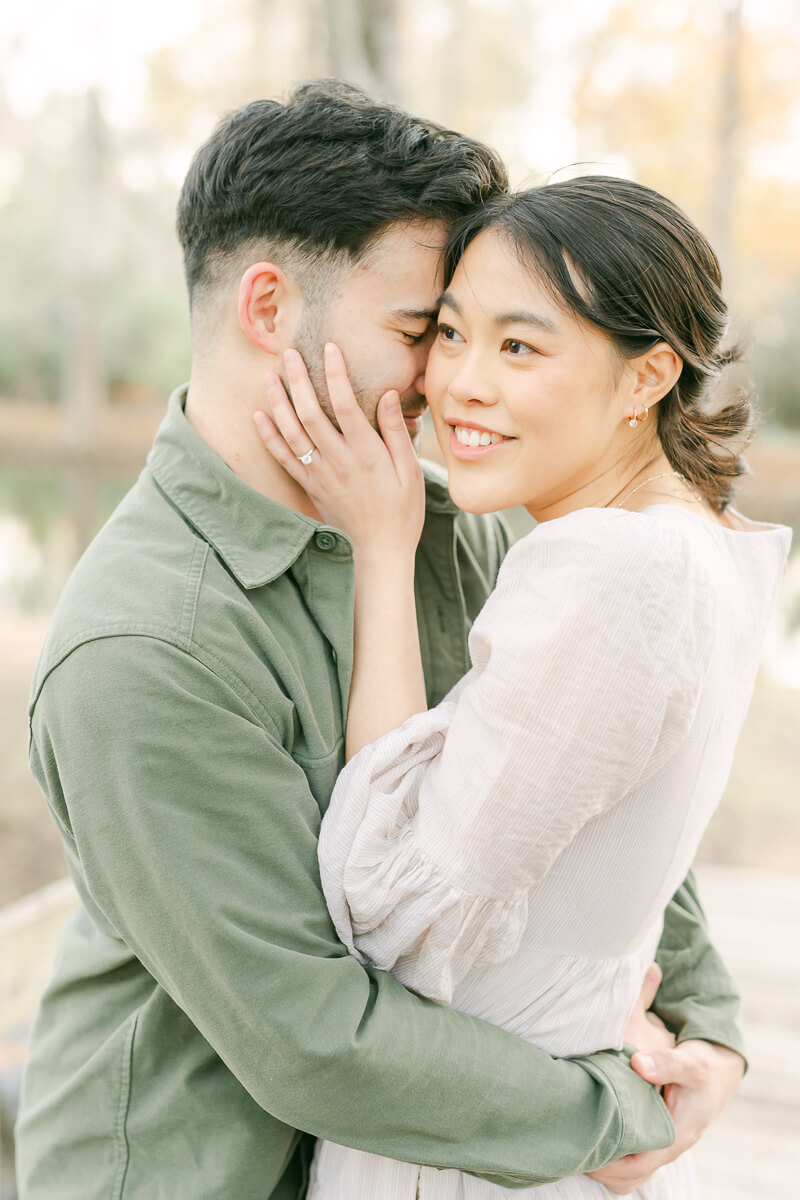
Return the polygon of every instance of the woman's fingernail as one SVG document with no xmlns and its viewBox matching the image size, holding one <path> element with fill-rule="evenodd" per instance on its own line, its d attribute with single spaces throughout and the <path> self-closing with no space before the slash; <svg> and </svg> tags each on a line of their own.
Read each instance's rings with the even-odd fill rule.
<svg viewBox="0 0 800 1200">
<path fill-rule="evenodd" d="M 324 347 L 324 353 L 327 358 L 334 359 L 338 356 L 338 348 L 333 342 L 327 342 Z"/>
<path fill-rule="evenodd" d="M 655 1064 L 652 1057 L 645 1055 L 639 1055 L 638 1059 L 640 1070 L 646 1074 L 652 1074 L 655 1070 Z"/>
</svg>

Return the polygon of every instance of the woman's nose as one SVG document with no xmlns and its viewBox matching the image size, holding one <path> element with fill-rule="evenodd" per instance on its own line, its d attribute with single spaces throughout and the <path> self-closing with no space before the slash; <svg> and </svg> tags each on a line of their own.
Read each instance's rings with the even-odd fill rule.
<svg viewBox="0 0 800 1200">
<path fill-rule="evenodd" d="M 484 405 L 490 405 L 497 402 L 497 389 L 489 374 L 483 367 L 481 363 L 471 357 L 461 364 L 460 368 L 451 379 L 448 388 L 449 395 L 457 402 L 463 404 L 476 403 Z"/>
</svg>

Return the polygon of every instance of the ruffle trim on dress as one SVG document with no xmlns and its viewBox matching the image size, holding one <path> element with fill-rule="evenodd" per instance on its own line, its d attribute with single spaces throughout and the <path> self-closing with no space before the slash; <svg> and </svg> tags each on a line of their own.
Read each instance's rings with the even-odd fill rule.
<svg viewBox="0 0 800 1200">
<path fill-rule="evenodd" d="M 447 702 L 432 711 L 415 715 L 399 729 L 368 746 L 352 759 L 338 780 L 331 802 L 331 819 L 324 821 L 320 842 L 320 862 L 323 890 L 340 939 L 361 962 L 392 972 L 407 987 L 444 1005 L 450 1004 L 456 984 L 472 969 L 504 962 L 517 951 L 527 922 L 528 900 L 524 891 L 517 898 L 500 900 L 471 894 L 447 880 L 432 857 L 420 846 L 416 824 L 419 791 L 430 761 L 439 754 L 454 706 Z"/>
</svg>

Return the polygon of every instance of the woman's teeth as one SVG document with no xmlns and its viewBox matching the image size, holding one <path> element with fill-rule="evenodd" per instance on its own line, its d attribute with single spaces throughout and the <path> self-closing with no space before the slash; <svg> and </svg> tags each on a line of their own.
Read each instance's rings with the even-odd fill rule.
<svg viewBox="0 0 800 1200">
<path fill-rule="evenodd" d="M 486 446 L 500 442 L 505 440 L 503 436 L 498 434 L 455 425 L 454 428 L 455 438 L 462 445 L 471 447 Z"/>
</svg>

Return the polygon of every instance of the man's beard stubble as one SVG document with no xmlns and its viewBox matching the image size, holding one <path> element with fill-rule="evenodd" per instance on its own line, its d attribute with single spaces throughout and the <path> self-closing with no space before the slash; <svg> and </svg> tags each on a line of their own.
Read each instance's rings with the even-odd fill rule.
<svg viewBox="0 0 800 1200">
<path fill-rule="evenodd" d="M 316 332 L 312 335 L 303 324 L 296 339 L 294 348 L 301 354 L 321 409 L 337 429 L 341 431 L 331 403 L 324 367 L 324 345 L 329 339 Z M 377 429 L 376 413 L 378 397 L 372 399 L 370 393 L 348 364 L 348 377 L 358 405 L 365 414 L 373 428 Z M 284 385 L 288 387 L 284 379 Z"/>
<path fill-rule="evenodd" d="M 293 347 L 301 354 L 321 409 L 341 433 L 331 402 L 324 367 L 324 346 L 331 338 L 323 334 L 320 320 L 315 318 L 307 307 Z M 377 421 L 377 408 L 380 397 L 386 389 L 377 394 L 374 388 L 361 379 L 351 365 L 347 364 L 348 377 L 357 403 L 373 428 L 380 433 Z M 404 414 L 408 412 L 415 414 L 427 407 L 424 396 L 417 395 L 400 399 Z M 281 378 L 291 400 L 288 382 L 282 371 Z"/>
</svg>

